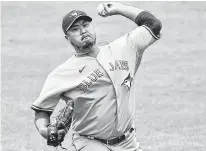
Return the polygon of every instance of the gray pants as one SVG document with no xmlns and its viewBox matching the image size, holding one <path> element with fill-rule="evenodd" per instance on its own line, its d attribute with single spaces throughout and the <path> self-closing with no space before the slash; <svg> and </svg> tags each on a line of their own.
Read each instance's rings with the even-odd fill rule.
<svg viewBox="0 0 206 151">
<path fill-rule="evenodd" d="M 126 137 L 126 139 L 122 142 L 118 144 L 114 145 L 109 145 L 101 143 L 100 141 L 88 139 L 87 137 L 81 136 L 77 133 L 73 133 L 72 138 L 72 151 L 94 151 L 92 150 L 99 151 L 142 151 L 139 145 L 139 142 L 136 141 L 136 133 L 134 130 L 130 135 Z"/>
</svg>

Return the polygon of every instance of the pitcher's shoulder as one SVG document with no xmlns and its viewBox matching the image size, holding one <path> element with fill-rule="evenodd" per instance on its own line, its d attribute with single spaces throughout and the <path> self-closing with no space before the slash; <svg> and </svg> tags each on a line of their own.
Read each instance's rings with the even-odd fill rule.
<svg viewBox="0 0 206 151">
<path fill-rule="evenodd" d="M 57 67 L 49 74 L 50 76 L 56 74 L 60 74 L 66 72 L 72 72 L 74 70 L 78 70 L 82 65 L 80 60 L 74 56 L 71 57 L 63 63 L 61 64 Z"/>
</svg>

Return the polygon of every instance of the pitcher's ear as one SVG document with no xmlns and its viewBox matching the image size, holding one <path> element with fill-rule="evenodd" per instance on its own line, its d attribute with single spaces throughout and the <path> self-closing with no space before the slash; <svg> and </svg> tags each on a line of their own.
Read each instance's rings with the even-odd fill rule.
<svg viewBox="0 0 206 151">
<path fill-rule="evenodd" d="M 69 39 L 68 35 L 65 35 L 65 39 L 70 43 L 70 39 Z"/>
<path fill-rule="evenodd" d="M 65 34 L 65 39 L 69 40 L 68 39 L 68 36 L 66 35 Z"/>
</svg>

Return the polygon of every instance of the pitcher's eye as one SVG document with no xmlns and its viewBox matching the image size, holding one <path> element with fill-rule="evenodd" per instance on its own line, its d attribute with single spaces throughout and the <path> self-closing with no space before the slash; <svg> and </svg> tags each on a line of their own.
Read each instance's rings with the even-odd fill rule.
<svg viewBox="0 0 206 151">
<path fill-rule="evenodd" d="M 72 32 L 76 32 L 80 29 L 76 26 L 73 27 L 69 30 Z"/>
<path fill-rule="evenodd" d="M 72 31 L 78 31 L 78 28 L 72 28 Z"/>
<path fill-rule="evenodd" d="M 86 21 L 83 25 L 83 27 L 88 27 L 89 25 L 88 21 L 87 23 Z"/>
</svg>

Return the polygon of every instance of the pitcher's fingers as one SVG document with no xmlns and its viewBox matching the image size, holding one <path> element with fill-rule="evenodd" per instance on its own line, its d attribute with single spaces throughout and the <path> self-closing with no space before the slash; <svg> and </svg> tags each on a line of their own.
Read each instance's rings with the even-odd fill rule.
<svg viewBox="0 0 206 151">
<path fill-rule="evenodd" d="M 106 15 L 109 11 L 109 7 L 108 9 L 107 3 L 105 3 L 103 4 L 104 10 L 106 13 Z"/>
<path fill-rule="evenodd" d="M 59 130 L 58 133 L 58 139 L 59 141 L 63 141 L 66 134 L 66 131 L 64 130 Z"/>
</svg>

